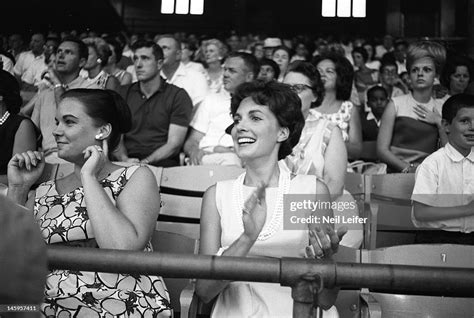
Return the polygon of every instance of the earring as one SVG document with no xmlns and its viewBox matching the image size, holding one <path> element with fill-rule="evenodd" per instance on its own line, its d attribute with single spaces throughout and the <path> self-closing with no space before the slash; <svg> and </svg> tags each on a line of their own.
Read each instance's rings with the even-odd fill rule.
<svg viewBox="0 0 474 318">
<path fill-rule="evenodd" d="M 99 64 L 103 61 L 99 58 L 98 57 L 97 61 Z"/>
<path fill-rule="evenodd" d="M 103 136 L 103 135 L 104 134 L 100 133 L 96 135 L 95 138 L 96 140 L 100 140 Z"/>
</svg>

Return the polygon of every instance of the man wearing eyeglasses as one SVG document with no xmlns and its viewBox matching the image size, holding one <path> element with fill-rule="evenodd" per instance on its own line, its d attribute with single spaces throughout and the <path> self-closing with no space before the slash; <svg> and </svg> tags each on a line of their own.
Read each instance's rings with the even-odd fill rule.
<svg viewBox="0 0 474 318">
<path fill-rule="evenodd" d="M 211 94 L 206 97 L 198 108 L 190 124 L 190 129 L 188 137 L 184 145 L 184 150 L 188 158 L 188 164 L 195 165 L 217 164 L 220 165 L 241 165 L 240 160 L 234 152 L 232 139 L 230 135 L 226 134 L 225 129 L 232 124 L 232 119 L 230 115 L 230 108 L 231 96 L 239 85 L 245 82 L 253 81 L 259 73 L 259 64 L 256 58 L 248 53 L 236 52 L 229 55 L 224 66 L 224 76 L 223 81 L 224 89 L 219 93 Z"/>
</svg>

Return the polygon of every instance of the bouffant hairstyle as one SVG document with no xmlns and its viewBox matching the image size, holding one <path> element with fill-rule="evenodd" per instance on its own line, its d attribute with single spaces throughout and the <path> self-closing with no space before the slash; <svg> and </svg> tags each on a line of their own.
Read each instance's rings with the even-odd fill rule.
<svg viewBox="0 0 474 318">
<path fill-rule="evenodd" d="M 210 45 L 213 45 L 217 47 L 220 58 L 222 59 L 226 58 L 226 51 L 223 42 L 217 39 L 213 38 L 213 39 L 206 40 L 205 44 L 205 48 L 206 47 Z"/>
<path fill-rule="evenodd" d="M 428 58 L 432 59 L 435 66 L 435 71 L 439 76 L 442 72 L 443 67 L 446 60 L 446 51 L 445 47 L 440 44 L 436 42 L 430 41 L 420 41 L 414 43 L 409 46 L 407 54 L 407 58 L 406 65 L 409 73 L 415 61 L 424 58 Z"/>
<path fill-rule="evenodd" d="M 289 65 L 288 73 L 292 72 L 301 74 L 307 78 L 311 84 L 311 88 L 313 92 L 313 94 L 317 97 L 316 101 L 312 102 L 310 108 L 314 108 L 320 106 L 324 98 L 324 85 L 321 79 L 320 74 L 317 69 L 314 65 L 308 62 L 302 61 L 295 61 Z"/>
<path fill-rule="evenodd" d="M 19 84 L 13 75 L 3 70 L 0 70 L 0 97 L 2 97 L 3 102 L 6 106 L 7 110 L 12 114 L 17 114 L 22 106 L 22 98 L 20 95 L 20 88 Z"/>
<path fill-rule="evenodd" d="M 344 56 L 337 53 L 331 53 L 331 52 L 317 57 L 313 62 L 316 67 L 321 61 L 326 60 L 331 60 L 334 64 L 337 77 L 336 82 L 336 99 L 344 101 L 350 99 L 354 77 L 354 70 L 352 65 L 348 59 Z"/>
<path fill-rule="evenodd" d="M 61 96 L 62 100 L 69 98 L 75 99 L 84 105 L 85 111 L 95 122 L 99 126 L 109 123 L 112 128 L 112 130 L 108 140 L 108 145 L 111 153 L 119 144 L 121 134 L 128 132 L 131 128 L 132 124 L 131 119 L 131 114 L 128 106 L 123 98 L 117 93 L 111 90 L 91 89 L 72 89 L 67 91 Z"/>
<path fill-rule="evenodd" d="M 231 100 L 231 113 L 234 117 L 241 103 L 245 98 L 250 97 L 256 104 L 268 106 L 270 110 L 275 116 L 280 126 L 288 128 L 289 132 L 288 138 L 281 143 L 278 153 L 278 160 L 283 159 L 291 153 L 293 148 L 299 141 L 305 122 L 301 109 L 301 101 L 297 94 L 293 92 L 288 85 L 273 81 L 266 83 L 262 81 L 252 81 L 254 82 L 244 83 L 237 87 L 236 91 Z"/>
<path fill-rule="evenodd" d="M 96 51 L 97 55 L 100 60 L 100 64 L 103 68 L 107 65 L 109 58 L 110 57 L 112 53 L 110 48 L 106 41 L 101 38 L 96 37 L 92 38 L 87 38 L 83 39 L 83 41 L 87 46 L 92 48 Z"/>
</svg>

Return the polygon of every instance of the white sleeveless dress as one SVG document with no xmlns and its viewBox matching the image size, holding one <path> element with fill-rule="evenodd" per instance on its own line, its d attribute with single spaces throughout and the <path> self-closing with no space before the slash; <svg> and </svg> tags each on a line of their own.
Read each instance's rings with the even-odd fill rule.
<svg viewBox="0 0 474 318">
<path fill-rule="evenodd" d="M 257 317 L 261 318 L 268 317 L 292 317 L 293 303 L 290 287 L 283 287 L 278 284 L 251 282 L 231 282 L 219 295 L 213 309 L 212 317 Z M 266 188 L 267 221 L 259 238 L 249 252 L 248 257 L 296 257 L 303 258 L 305 253 L 304 249 L 309 243 L 308 231 L 283 229 L 283 217 L 275 216 L 275 205 L 277 205 L 278 188 Z M 221 246 L 228 247 L 240 236 L 243 231 L 242 213 L 238 201 L 238 179 L 234 180 L 223 181 L 216 184 L 216 202 L 221 221 Z M 296 175 L 289 183 L 288 194 L 316 194 L 316 177 L 312 175 Z M 243 203 L 256 188 L 243 186 L 242 195 Z M 337 308 L 333 307 L 324 313 L 324 317 L 338 317 Z M 288 170 L 280 169 L 282 175 L 278 187 L 282 187 L 282 179 L 286 176 L 290 178 Z M 263 233 L 264 238 L 260 239 Z"/>
</svg>

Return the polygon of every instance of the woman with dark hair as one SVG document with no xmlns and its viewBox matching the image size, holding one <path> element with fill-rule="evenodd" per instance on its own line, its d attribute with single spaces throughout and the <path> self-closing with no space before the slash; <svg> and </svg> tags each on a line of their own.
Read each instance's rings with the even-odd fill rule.
<svg viewBox="0 0 474 318">
<path fill-rule="evenodd" d="M 257 79 L 262 80 L 266 82 L 272 81 L 276 81 L 279 77 L 280 73 L 280 69 L 278 65 L 275 61 L 266 58 L 262 58 L 260 61 L 260 70 Z"/>
<path fill-rule="evenodd" d="M 325 55 L 318 56 L 313 64 L 317 67 L 324 85 L 325 93 L 321 106 L 318 107 L 319 116 L 327 119 L 334 123 L 341 129 L 344 141 L 346 142 L 346 146 L 349 159 L 355 160 L 359 158 L 362 150 L 362 133 L 359 112 L 349 100 L 350 99 L 354 76 L 354 71 L 352 66 L 348 59 L 336 53 L 329 53 Z"/>
<path fill-rule="evenodd" d="M 290 49 L 283 45 L 281 46 L 276 47 L 273 53 L 272 58 L 278 65 L 280 69 L 280 74 L 278 78 L 277 77 L 278 82 L 282 82 L 285 75 L 286 75 L 290 61 L 290 60 L 292 56 Z"/>
<path fill-rule="evenodd" d="M 131 84 L 132 82 L 132 74 L 118 67 L 117 65 L 120 61 L 122 59 L 122 55 L 123 49 L 121 45 L 118 41 L 113 38 L 107 38 L 106 41 L 109 46 L 110 51 L 110 55 L 107 63 L 104 69 L 107 73 L 115 77 L 119 82 L 121 86 Z"/>
<path fill-rule="evenodd" d="M 234 123 L 230 128 L 236 153 L 246 165 L 246 171 L 236 179 L 220 182 L 208 189 L 204 195 L 201 215 L 200 254 L 211 255 L 263 257 L 313 257 L 331 259 L 337 248 L 344 231 L 336 233 L 332 226 L 322 229 L 315 224 L 306 224 L 298 231 L 283 229 L 283 198 L 286 194 L 295 193 L 306 195 L 312 199 L 331 200 L 325 184 L 312 175 L 296 175 L 287 171 L 279 161 L 291 153 L 292 149 L 298 142 L 304 124 L 300 99 L 288 86 L 274 81 L 267 83 L 257 81 L 240 85 L 232 98 L 231 107 Z M 293 305 L 290 287 L 264 283 L 197 280 L 196 292 L 203 301 L 208 302 L 217 296 L 217 300 L 213 309 L 212 317 L 292 317 Z M 335 291 L 326 289 L 318 296 L 320 306 L 326 310 L 324 317 L 337 317 L 337 311 L 332 305 Z M 311 215 L 324 216 L 333 215 L 331 210 L 316 209 Z"/>
<path fill-rule="evenodd" d="M 104 69 L 107 65 L 112 52 L 108 44 L 101 38 L 93 37 L 95 38 L 86 38 L 82 41 L 87 45 L 89 54 L 88 55 L 88 59 L 81 72 L 83 76 L 87 78 L 91 85 L 104 89 L 117 90 L 120 85 L 119 80 L 113 76 L 107 73 Z M 83 73 L 87 73 L 87 76 Z"/>
<path fill-rule="evenodd" d="M 463 93 L 465 92 L 468 86 L 472 81 L 474 77 L 472 61 L 465 57 L 457 55 L 448 56 L 447 60 L 440 78 L 440 81 L 443 86 L 448 89 L 448 94 L 452 96 L 453 95 Z"/>
<path fill-rule="evenodd" d="M 0 183 L 7 184 L 7 165 L 14 153 L 21 153 L 29 150 L 33 151 L 37 149 L 37 141 L 39 133 L 33 122 L 29 118 L 19 115 L 19 111 L 22 104 L 22 99 L 20 95 L 20 87 L 15 77 L 6 71 L 0 70 L 0 146 L 1 150 L 0 155 Z"/>
<path fill-rule="evenodd" d="M 291 172 L 299 174 L 309 174 L 314 175 L 324 180 L 334 201 L 346 201 L 355 202 L 348 191 L 343 190 L 347 163 L 347 153 L 340 129 L 335 124 L 319 115 L 317 108 L 321 103 L 324 97 L 324 87 L 316 67 L 307 62 L 295 62 L 290 65 L 289 71 L 283 82 L 287 84 L 297 93 L 301 100 L 302 106 L 301 110 L 305 119 L 305 123 L 299 143 L 293 149 L 292 154 L 286 157 L 285 162 Z M 343 245 L 358 248 L 362 241 L 362 227 L 352 227 L 340 243 Z M 345 216 L 352 215 L 358 216 L 358 209 L 348 209 L 344 211 Z"/>
<path fill-rule="evenodd" d="M 56 127 L 53 133 L 57 143 L 59 157 L 74 164 L 74 171 L 63 178 L 41 183 L 31 196 L 27 193 L 42 173 L 45 163 L 43 154 L 34 150 L 14 155 L 8 166 L 8 196 L 18 203 L 30 208 L 40 228 L 46 243 L 75 247 L 86 247 L 143 251 L 152 251 L 150 239 L 154 230 L 160 207 L 159 191 L 153 173 L 146 167 L 135 166 L 123 167 L 113 164 L 109 159 L 109 154 L 117 147 L 121 134 L 131 129 L 131 115 L 128 106 L 118 94 L 110 90 L 72 89 L 63 94 L 56 113 Z M 127 308 L 132 308 L 141 316 L 170 317 L 168 294 L 161 277 L 130 274 L 116 274 L 95 272 L 58 270 L 48 273 L 45 291 L 45 300 L 41 307 L 42 314 L 46 316 L 61 316 L 108 317 L 125 315 Z"/>
<path fill-rule="evenodd" d="M 356 88 L 359 95 L 359 99 L 362 105 L 364 105 L 366 101 L 366 92 L 369 87 L 374 85 L 378 83 L 378 71 L 369 68 L 366 64 L 368 58 L 368 54 L 366 50 L 362 47 L 356 47 L 352 50 L 352 54 L 354 65 L 357 69 L 354 75 L 354 83 Z"/>
<path fill-rule="evenodd" d="M 412 44 L 409 48 L 407 56 L 407 67 L 410 76 L 412 91 L 408 94 L 393 98 L 387 105 L 382 117 L 377 140 L 377 153 L 381 161 L 387 164 L 391 172 L 414 173 L 418 165 L 430 154 L 437 150 L 440 144 L 445 145 L 447 138 L 441 119 L 441 111 L 444 99 L 433 99 L 433 92 L 434 84 L 442 69 L 446 58 L 446 49 L 440 44 L 429 41 L 422 41 Z"/>
</svg>

